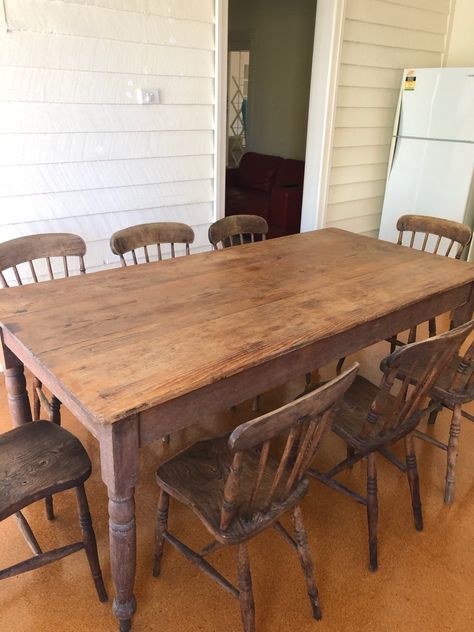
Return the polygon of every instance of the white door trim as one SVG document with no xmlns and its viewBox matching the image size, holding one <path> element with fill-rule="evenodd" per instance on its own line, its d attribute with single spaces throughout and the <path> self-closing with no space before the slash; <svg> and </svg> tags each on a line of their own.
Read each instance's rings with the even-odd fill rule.
<svg viewBox="0 0 474 632">
<path fill-rule="evenodd" d="M 336 111 L 336 97 L 342 45 L 345 8 L 345 0 L 318 0 L 317 5 L 308 122 L 303 199 L 301 225 L 302 232 L 325 227 L 330 172 L 332 157 L 333 134 Z"/>
<path fill-rule="evenodd" d="M 223 217 L 225 213 L 225 196 L 227 133 L 227 85 L 228 63 L 228 0 L 215 0 L 215 13 L 216 17 L 215 28 L 216 48 L 215 75 L 215 116 L 214 155 L 214 221 Z"/>
</svg>

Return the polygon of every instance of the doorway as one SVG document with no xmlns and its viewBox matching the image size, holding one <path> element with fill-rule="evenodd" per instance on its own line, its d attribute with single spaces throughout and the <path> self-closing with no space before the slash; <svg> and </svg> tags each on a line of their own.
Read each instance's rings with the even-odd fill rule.
<svg viewBox="0 0 474 632">
<path fill-rule="evenodd" d="M 345 0 L 317 0 L 311 79 L 305 159 L 305 178 L 302 209 L 301 230 L 311 230 L 324 227 L 329 178 L 338 73 L 340 58 L 345 9 Z M 228 73 L 227 57 L 229 24 L 229 0 L 216 0 L 217 12 L 217 66 L 216 150 L 215 160 L 216 174 L 215 185 L 216 219 L 224 216 L 227 154 L 227 104 L 226 93 Z M 249 69 L 249 100 L 247 129 L 252 129 L 252 69 Z M 257 62 L 251 52 L 253 70 Z M 246 138 L 246 150 L 251 149 Z"/>
</svg>

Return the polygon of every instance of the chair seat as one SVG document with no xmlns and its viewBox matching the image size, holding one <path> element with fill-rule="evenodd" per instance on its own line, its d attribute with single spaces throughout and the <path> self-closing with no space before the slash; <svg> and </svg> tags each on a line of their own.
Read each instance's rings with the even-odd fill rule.
<svg viewBox="0 0 474 632">
<path fill-rule="evenodd" d="M 463 404 L 471 402 L 474 398 L 474 387 L 454 391 L 450 390 L 452 386 L 454 378 L 459 366 L 462 361 L 462 357 L 456 354 L 451 360 L 448 366 L 443 371 L 430 393 L 431 397 L 440 402 L 444 403 L 448 406 L 456 404 Z M 411 379 L 413 384 L 419 380 L 420 372 L 415 365 Z M 398 376 L 403 379 L 403 373 Z"/>
<path fill-rule="evenodd" d="M 308 490 L 308 480 L 303 478 L 289 498 L 282 493 L 283 502 L 278 501 L 278 489 L 274 500 L 268 508 L 265 503 L 280 460 L 270 455 L 259 492 L 251 509 L 247 503 L 236 504 L 236 514 L 229 527 L 225 530 L 220 529 L 220 519 L 225 484 L 233 457 L 228 448 L 228 434 L 217 438 L 198 442 L 161 466 L 156 473 L 157 482 L 162 489 L 192 509 L 200 518 L 216 539 L 226 544 L 236 544 L 245 540 L 263 530 L 283 513 L 297 504 Z M 255 473 L 258 468 L 260 450 L 249 450 L 243 453 L 242 473 L 240 481 L 241 498 L 250 498 L 255 480 Z"/>
<path fill-rule="evenodd" d="M 371 433 L 365 437 L 362 432 L 367 432 L 367 417 L 373 403 L 380 389 L 363 377 L 358 375 L 346 393 L 336 412 L 332 430 L 345 441 L 359 450 L 375 451 L 379 446 L 385 446 L 392 441 L 396 441 L 409 432 L 417 425 L 420 415 L 415 415 L 410 423 L 400 426 L 393 430 L 380 434 L 386 419 L 386 414 L 381 414 L 371 426 Z M 395 398 L 388 394 L 388 401 L 395 402 Z M 391 406 L 387 405 L 385 411 L 390 411 Z"/>
<path fill-rule="evenodd" d="M 462 357 L 455 355 L 446 369 L 444 370 L 431 393 L 432 397 L 441 401 L 447 404 L 461 404 L 468 403 L 474 399 L 474 388 L 468 388 L 455 391 L 450 390 L 456 373 L 460 363 L 462 362 Z"/>
<path fill-rule="evenodd" d="M 34 421 L 0 435 L 0 521 L 35 501 L 61 491 L 82 484 L 91 474 L 91 462 L 79 440 L 66 430 L 48 421 Z"/>
</svg>

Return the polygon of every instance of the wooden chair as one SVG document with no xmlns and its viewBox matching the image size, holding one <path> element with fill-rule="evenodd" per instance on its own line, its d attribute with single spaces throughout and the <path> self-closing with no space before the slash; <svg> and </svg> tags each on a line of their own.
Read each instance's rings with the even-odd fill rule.
<svg viewBox="0 0 474 632">
<path fill-rule="evenodd" d="M 467 225 L 454 221 L 428 216 L 410 214 L 401 216 L 397 222 L 397 229 L 399 233 L 397 244 L 444 256 L 454 255 L 455 259 L 460 259 L 465 249 L 471 241 L 472 231 Z M 391 354 L 399 346 L 407 344 L 398 338 L 398 333 L 386 339 L 390 344 Z M 429 337 L 436 336 L 436 320 L 433 318 L 428 321 Z M 417 325 L 409 330 L 408 340 L 409 344 L 415 341 L 417 336 Z M 336 373 L 339 373 L 346 358 L 341 358 L 337 363 Z"/>
<path fill-rule="evenodd" d="M 66 430 L 48 421 L 39 420 L 16 428 L 0 435 L 0 521 L 15 514 L 24 537 L 35 556 L 0 571 L 0 579 L 5 579 L 38 568 L 83 549 L 85 550 L 98 596 L 101 602 L 107 601 L 107 594 L 103 581 L 98 556 L 96 542 L 84 486 L 91 473 L 91 462 L 80 441 Z M 36 501 L 71 488 L 75 489 L 77 499 L 82 540 L 59 548 L 43 552 L 21 510 Z"/>
<path fill-rule="evenodd" d="M 376 453 L 379 452 L 407 474 L 411 495 L 415 526 L 417 530 L 422 530 L 423 524 L 416 459 L 413 442 L 413 433 L 427 409 L 423 409 L 424 401 L 437 380 L 458 350 L 464 339 L 474 328 L 474 320 L 441 335 L 401 347 L 384 360 L 381 366 L 383 375 L 381 385 L 377 387 L 363 377 L 358 376 L 348 391 L 337 413 L 332 427 L 333 431 L 346 442 L 348 450 L 347 457 L 324 474 L 312 468 L 308 473 L 329 486 L 345 493 L 367 507 L 369 539 L 370 569 L 375 571 L 377 567 L 377 527 L 378 515 Z M 335 475 L 350 467 L 363 458 L 367 458 L 367 498 L 358 494 L 334 479 Z M 386 448 L 403 438 L 405 439 L 406 467 Z"/>
<path fill-rule="evenodd" d="M 304 574 L 314 618 L 319 619 L 321 615 L 317 590 L 313 575 L 313 565 L 299 504 L 308 490 L 306 471 L 324 434 L 330 427 L 335 406 L 354 379 L 359 365 L 355 365 L 346 372 L 320 388 L 278 409 L 239 426 L 229 435 L 199 442 L 162 465 L 157 472 L 157 481 L 161 490 L 158 509 L 153 575 L 159 576 L 164 542 L 169 543 L 240 601 L 242 623 L 245 632 L 255 632 L 254 604 L 247 547 L 246 542 L 268 527 L 273 526 L 297 551 Z M 168 509 L 170 495 L 187 505 L 198 517 L 215 539 L 199 553 L 193 551 L 168 531 Z M 224 545 L 237 545 L 238 589 L 234 586 L 208 563 L 204 556 Z M 294 540 L 278 520 L 285 512 L 291 512 L 296 535 Z M 270 445 L 282 434 L 286 438 L 282 455 L 277 457 Z"/>
<path fill-rule="evenodd" d="M 66 233 L 45 233 L 20 237 L 0 244 L 0 285 L 4 288 L 31 282 L 37 283 L 44 280 L 52 280 L 70 275 L 71 259 L 76 260 L 75 266 L 80 274 L 85 274 L 84 256 L 86 252 L 86 245 L 83 239 L 77 235 Z M 45 410 L 50 421 L 60 425 L 60 401 L 54 396 L 49 400 L 43 390 L 41 381 L 34 376 L 33 381 L 33 420 L 39 420 L 42 406 Z M 47 498 L 46 503 L 46 510 L 49 519 L 53 519 L 52 499 Z"/>
<path fill-rule="evenodd" d="M 176 258 L 175 244 L 184 243 L 186 256 L 190 256 L 190 245 L 194 240 L 195 235 L 193 229 L 184 223 L 170 222 L 156 222 L 132 226 L 113 233 L 110 239 L 110 245 L 112 252 L 120 257 L 122 267 L 127 267 L 127 262 L 124 255 L 130 252 L 132 256 L 132 264 L 137 265 L 138 261 L 136 251 L 142 247 L 144 251 L 144 263 L 150 263 L 149 247 L 156 244 L 158 261 L 163 261 L 162 245 L 169 245 L 171 258 Z M 168 445 L 170 440 L 169 434 L 162 438 L 163 444 Z"/>
<path fill-rule="evenodd" d="M 190 245 L 194 240 L 194 232 L 192 228 L 184 223 L 170 222 L 157 222 L 132 226 L 116 232 L 112 236 L 110 240 L 110 246 L 113 253 L 120 256 L 121 264 L 124 267 L 128 265 L 124 255 L 130 252 L 132 257 L 132 263 L 137 265 L 138 261 L 135 250 L 143 248 L 144 252 L 144 262 L 149 263 L 150 259 L 149 247 L 156 245 L 157 251 L 157 257 L 160 262 L 163 258 L 162 246 L 166 244 L 170 246 L 170 254 L 173 259 L 176 255 L 175 250 L 175 244 L 185 244 L 185 251 L 186 255 L 190 254 Z"/>
<path fill-rule="evenodd" d="M 215 250 L 222 249 L 238 245 L 244 245 L 246 236 L 253 243 L 259 238 L 264 241 L 268 232 L 268 225 L 266 221 L 263 217 L 255 215 L 232 215 L 219 220 L 209 226 L 208 235 L 209 241 Z M 260 396 L 256 396 L 253 402 L 252 409 L 254 413 L 259 410 L 259 406 Z"/>
<path fill-rule="evenodd" d="M 0 243 L 0 281 L 2 288 L 11 287 L 15 284 L 20 286 L 27 282 L 37 283 L 43 280 L 53 280 L 61 276 L 68 277 L 70 273 L 70 258 L 77 258 L 79 274 L 85 274 L 84 256 L 86 252 L 86 245 L 82 238 L 74 234 L 62 233 L 45 233 L 43 234 L 31 235 Z M 43 392 L 41 382 L 35 378 L 33 392 L 33 418 L 37 420 L 40 416 L 41 404 L 47 412 L 50 419 L 56 423 L 60 424 L 60 402 L 54 397 L 49 401 Z M 53 262 L 54 258 L 59 258 L 61 263 L 60 269 L 53 269 Z"/>
<path fill-rule="evenodd" d="M 474 400 L 474 341 L 463 356 L 456 354 L 443 372 L 430 393 L 431 399 L 428 408 L 430 412 L 428 419 L 428 424 L 434 424 L 439 411 L 446 408 L 452 411 L 448 441 L 444 443 L 438 440 L 431 435 L 418 429 L 414 431 L 414 436 L 427 442 L 447 452 L 447 465 L 446 469 L 444 503 L 451 504 L 454 499 L 456 472 L 456 464 L 459 447 L 459 441 L 461 429 L 461 417 L 465 417 L 470 421 L 474 421 L 474 416 L 462 409 L 464 405 Z M 414 380 L 419 381 L 422 377 L 415 371 Z M 404 374 L 398 377 L 404 378 Z"/>
<path fill-rule="evenodd" d="M 455 259 L 460 259 L 465 249 L 471 241 L 472 233 L 470 227 L 458 222 L 428 216 L 416 215 L 402 215 L 397 222 L 397 228 L 399 232 L 398 245 L 404 245 L 447 257 L 453 254 Z M 395 335 L 388 339 L 391 345 L 391 353 L 398 346 L 405 344 Z M 433 317 L 428 323 L 430 337 L 436 335 L 436 321 Z M 408 343 L 415 342 L 418 328 L 414 326 L 410 330 L 408 337 Z"/>
<path fill-rule="evenodd" d="M 264 218 L 256 215 L 233 215 L 221 219 L 210 225 L 208 233 L 209 241 L 215 250 L 232 246 L 244 244 L 246 235 L 253 243 L 257 237 L 264 241 L 268 232 L 268 224 Z"/>
</svg>

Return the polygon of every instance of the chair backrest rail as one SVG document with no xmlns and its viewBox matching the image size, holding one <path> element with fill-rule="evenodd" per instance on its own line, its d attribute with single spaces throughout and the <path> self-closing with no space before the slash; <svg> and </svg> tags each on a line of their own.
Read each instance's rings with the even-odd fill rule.
<svg viewBox="0 0 474 632">
<path fill-rule="evenodd" d="M 226 530 L 232 522 L 237 507 L 243 503 L 249 510 L 256 508 L 262 512 L 268 511 L 274 501 L 283 502 L 290 496 L 303 479 L 318 446 L 325 432 L 329 430 L 335 405 L 353 381 L 358 368 L 357 363 L 347 371 L 322 387 L 272 412 L 239 426 L 231 435 L 228 442 L 229 448 L 233 454 L 232 461 L 225 484 L 220 519 L 220 528 Z M 258 458 L 255 468 L 250 472 L 245 472 L 247 483 L 242 491 L 243 462 L 247 451 L 252 451 L 254 459 Z M 285 435 L 285 441 L 281 456 L 277 457 L 271 450 L 272 440 Z"/>
<path fill-rule="evenodd" d="M 0 244 L 0 283 L 3 288 L 9 287 L 9 283 L 5 274 L 10 269 L 17 284 L 22 285 L 30 279 L 25 270 L 29 271 L 32 282 L 37 283 L 41 281 L 39 271 L 34 262 L 44 261 L 48 279 L 53 280 L 62 274 L 59 269 L 61 265 L 63 276 L 67 278 L 71 275 L 70 262 L 72 258 L 78 259 L 80 275 L 85 273 L 84 255 L 86 251 L 85 242 L 77 235 L 66 233 L 44 233 L 17 238 Z M 60 259 L 56 274 L 53 272 L 52 257 Z M 19 266 L 24 264 L 26 268 L 20 272 Z"/>
</svg>

